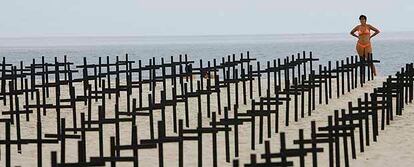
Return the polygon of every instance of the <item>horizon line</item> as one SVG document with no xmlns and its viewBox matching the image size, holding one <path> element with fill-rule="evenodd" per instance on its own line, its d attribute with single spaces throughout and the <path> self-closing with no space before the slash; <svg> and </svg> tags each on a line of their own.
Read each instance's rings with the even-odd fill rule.
<svg viewBox="0 0 414 167">
<path fill-rule="evenodd" d="M 169 35 L 151 34 L 146 35 L 134 34 L 67 34 L 45 35 L 34 35 L 12 36 L 0 36 L 1 39 L 7 39 L 28 38 L 66 38 L 71 37 L 75 38 L 82 37 L 93 37 L 97 38 L 114 37 L 207 37 L 228 36 L 255 36 L 276 35 L 314 35 L 335 34 L 339 34 L 350 33 L 348 32 L 326 32 L 328 33 L 320 32 L 308 32 L 306 33 L 259 33 L 255 34 L 251 33 L 241 34 L 180 34 L 172 35 L 174 34 Z M 410 31 L 383 31 L 380 33 L 414 33 L 414 29 Z"/>
</svg>

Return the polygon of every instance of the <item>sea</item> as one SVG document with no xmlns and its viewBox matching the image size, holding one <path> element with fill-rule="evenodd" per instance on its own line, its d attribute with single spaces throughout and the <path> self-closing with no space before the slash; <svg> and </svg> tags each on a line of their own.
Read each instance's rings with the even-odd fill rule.
<svg viewBox="0 0 414 167">
<path fill-rule="evenodd" d="M 357 39 L 351 36 L 347 33 L 321 34 L 288 34 L 266 35 L 217 35 L 195 36 L 72 36 L 50 37 L 16 37 L 0 38 L 0 57 L 5 57 L 7 63 L 18 64 L 22 61 L 27 66 L 34 58 L 38 63 L 44 55 L 46 62 L 54 62 L 54 56 L 63 61 L 63 56 L 67 55 L 69 61 L 79 64 L 83 63 L 83 57 L 87 57 L 88 63 L 96 63 L 101 56 L 105 60 L 106 56 L 110 56 L 111 60 L 115 60 L 116 55 L 122 60 L 127 53 L 130 60 L 141 60 L 146 63 L 153 57 L 159 62 L 162 56 L 169 61 L 171 56 L 178 60 L 179 55 L 187 54 L 189 59 L 197 62 L 201 59 L 205 62 L 224 57 L 235 54 L 238 56 L 242 53 L 245 55 L 248 50 L 251 58 L 255 58 L 265 66 L 267 61 L 272 61 L 278 58 L 284 58 L 288 56 L 295 55 L 304 51 L 308 54 L 312 51 L 313 57 L 320 59 L 318 63 L 325 64 L 329 61 L 343 60 L 347 57 L 356 55 L 355 47 Z M 378 75 L 386 76 L 395 74 L 398 71 L 407 63 L 414 63 L 414 32 L 382 32 L 371 40 L 373 48 L 373 58 L 380 61 L 377 66 Z"/>
</svg>

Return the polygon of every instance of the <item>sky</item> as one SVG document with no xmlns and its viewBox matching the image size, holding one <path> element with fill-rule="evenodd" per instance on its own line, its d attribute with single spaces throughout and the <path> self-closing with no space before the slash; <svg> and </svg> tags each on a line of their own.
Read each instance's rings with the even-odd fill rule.
<svg viewBox="0 0 414 167">
<path fill-rule="evenodd" d="M 319 33 L 340 33 L 349 32 L 355 25 L 359 24 L 358 18 L 360 14 L 368 15 L 368 23 L 378 28 L 383 32 L 406 31 L 414 31 L 414 22 L 410 21 L 414 14 L 414 0 L 408 0 L 0 0 L 0 37 L 26 37 L 49 36 L 162 36 L 189 35 L 228 35 L 251 34 L 296 34 Z"/>
</svg>

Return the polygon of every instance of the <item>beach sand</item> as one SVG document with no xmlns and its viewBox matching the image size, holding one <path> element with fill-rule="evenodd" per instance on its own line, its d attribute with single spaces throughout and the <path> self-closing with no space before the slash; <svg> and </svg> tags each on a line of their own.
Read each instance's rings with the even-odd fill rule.
<svg viewBox="0 0 414 167">
<path fill-rule="evenodd" d="M 402 167 L 413 166 L 414 162 L 414 143 L 411 141 L 414 137 L 414 113 L 412 112 L 414 109 L 414 105 L 410 104 L 404 110 L 402 116 L 396 116 L 390 125 L 386 126 L 384 131 L 380 131 L 379 135 L 378 142 L 372 144 L 372 146 L 366 148 L 365 153 L 359 154 L 356 160 L 351 161 L 350 166 L 384 166 Z"/>
<path fill-rule="evenodd" d="M 414 106 L 410 106 L 405 109 L 404 115 L 397 117 L 385 131 L 381 131 L 377 142 L 366 148 L 366 152 L 357 154 L 357 159 L 350 161 L 352 166 L 405 166 L 411 163 L 413 152 L 411 148 L 414 147 L 410 142 L 411 137 L 413 115 L 409 111 Z M 285 127 L 285 105 L 280 106 L 279 117 L 279 131 L 286 133 L 287 148 L 299 148 L 293 144 L 293 140 L 298 139 L 298 129 L 304 129 L 305 138 L 310 138 L 310 121 L 316 121 L 316 126 L 327 126 L 327 115 L 333 115 L 334 110 L 346 109 L 349 101 L 356 102 L 358 97 L 362 98 L 365 92 L 373 92 L 373 88 L 380 86 L 385 78 L 379 77 L 374 80 L 368 82 L 362 87 L 352 90 L 337 99 L 335 93 L 335 79 L 332 84 L 333 96 L 328 105 L 318 103 L 318 97 L 316 97 L 316 109 L 312 112 L 312 116 L 307 116 L 305 111 L 305 118 L 300 118 L 298 122 L 294 122 L 293 111 L 293 102 L 290 103 L 290 125 Z M 264 153 L 264 144 L 258 143 L 259 122 L 257 117 L 256 124 L 256 150 L 250 150 L 250 122 L 239 126 L 239 146 L 240 154 L 239 159 L 241 165 L 250 162 L 250 153 Z M 22 154 L 17 153 L 17 145 L 11 146 L 12 166 L 33 166 L 37 160 L 35 144 L 22 146 Z M 184 166 L 197 166 L 197 142 L 191 141 L 184 141 Z M 165 166 L 178 166 L 178 143 L 166 143 L 164 147 L 164 160 Z M 158 166 L 158 149 L 151 149 L 147 150 L 139 150 L 139 166 Z M 30 117 L 30 121 L 26 123 L 24 115 L 20 118 L 23 138 L 36 138 L 36 111 Z M 47 111 L 47 115 L 42 117 L 42 126 L 43 134 L 56 133 L 56 113 L 52 109 Z M 203 166 L 212 166 L 212 134 L 204 134 L 203 139 Z M 217 94 L 213 93 L 211 97 L 211 103 L 207 104 L 206 95 L 202 95 L 202 126 L 207 126 L 211 120 L 206 113 L 207 105 L 211 105 L 211 112 L 217 112 Z M 87 132 L 87 158 L 99 155 L 98 138 L 98 132 Z M 232 162 L 227 164 L 225 156 L 225 141 L 224 132 L 219 132 L 217 138 L 218 166 L 232 166 Z M 137 117 L 138 140 L 149 138 L 149 121 L 147 117 Z M 66 162 L 77 162 L 77 139 L 68 139 L 66 143 Z M 272 115 L 272 137 L 267 139 L 267 118 L 264 119 L 264 140 L 270 140 L 272 152 L 278 152 L 279 146 L 279 133 L 274 133 L 274 120 Z M 43 149 L 43 166 L 50 166 L 50 151 L 58 151 L 58 162 L 60 162 L 60 144 L 44 144 Z M 110 137 L 115 135 L 115 125 L 104 125 L 104 155 L 110 155 Z M 195 128 L 197 124 L 197 98 L 190 98 L 189 103 L 190 128 Z M 121 144 L 131 144 L 131 123 L 120 123 Z M 166 107 L 166 136 L 178 136 L 173 131 L 172 107 Z M 115 99 L 113 94 L 111 100 L 106 99 L 106 118 L 114 118 Z M 61 109 L 61 117 L 66 119 L 66 127 L 72 127 L 72 109 Z M 327 144 L 321 146 L 326 150 L 318 155 L 318 165 L 323 166 L 328 166 Z M 250 108 L 250 100 L 243 106 L 242 97 L 242 84 L 239 84 L 239 113 L 243 113 Z M 230 134 L 230 160 L 234 160 L 234 135 L 233 128 Z M 180 102 L 177 106 L 177 119 L 184 119 L 184 104 Z M 77 120 L 83 110 L 86 115 L 87 107 L 82 102 L 77 102 Z M 227 105 L 227 97 L 226 88 L 221 88 L 221 103 L 222 107 Z M 126 99 L 125 92 L 122 92 L 120 100 L 120 111 L 126 111 Z M 154 113 L 154 120 L 155 136 L 157 131 L 157 121 L 161 119 L 161 113 L 157 109 Z M 93 101 L 92 108 L 92 118 L 97 120 L 97 106 L 103 103 Z M 143 90 L 144 106 L 147 106 L 146 101 L 148 90 L 147 84 Z M 171 84 L 167 81 L 167 98 L 171 99 Z M 52 103 L 55 96 L 54 90 L 50 88 L 51 92 L 48 102 Z M 262 80 L 262 96 L 265 96 L 266 80 Z M 231 95 L 232 106 L 235 100 L 234 87 L 232 84 Z M 11 125 L 12 140 L 16 137 L 15 125 Z M 68 98 L 67 88 L 63 88 L 61 98 Z M 4 165 L 4 147 L 2 147 L 0 164 Z M 310 166 L 312 162 L 310 154 L 306 158 L 306 166 Z M 131 99 L 138 97 L 138 89 L 134 89 Z M 121 151 L 122 156 L 132 155 L 132 151 Z M 288 158 L 297 166 L 299 162 L 298 158 Z M 257 84 L 254 84 L 255 99 L 258 99 Z M 132 166 L 132 163 L 116 163 L 121 166 Z M 76 85 L 78 93 L 82 93 L 81 85 Z M 158 93 L 162 88 L 162 84 L 158 84 L 156 88 Z M 1 106 L 2 111 L 8 110 L 8 106 Z M 156 94 L 156 102 L 160 101 L 160 95 Z M 229 118 L 233 118 L 233 109 L 229 113 Z M 4 134 L 0 132 L 0 138 L 4 140 Z M 224 117 L 222 113 L 217 119 Z M 4 124 L 0 128 L 4 132 Z M 247 81 L 247 89 L 250 86 Z M 356 138 L 356 143 L 360 142 Z M 258 163 L 263 161 L 258 159 Z M 78 127 L 80 122 L 78 119 Z"/>
</svg>

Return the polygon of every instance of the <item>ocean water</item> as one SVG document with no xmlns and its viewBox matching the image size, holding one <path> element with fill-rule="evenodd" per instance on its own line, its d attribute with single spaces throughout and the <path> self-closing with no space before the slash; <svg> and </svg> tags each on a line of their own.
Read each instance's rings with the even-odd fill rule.
<svg viewBox="0 0 414 167">
<path fill-rule="evenodd" d="M 297 34 L 275 35 L 246 35 L 212 36 L 168 36 L 102 37 L 43 37 L 21 38 L 0 38 L 0 57 L 6 57 L 6 62 L 16 64 L 22 61 L 26 64 L 31 63 L 34 58 L 40 62 L 41 56 L 45 56 L 45 60 L 49 62 L 53 62 L 53 57 L 57 57 L 61 61 L 64 55 L 68 55 L 68 60 L 77 64 L 82 63 L 82 58 L 87 57 L 88 62 L 97 62 L 99 57 L 103 57 L 110 56 L 114 60 L 116 55 L 122 58 L 127 52 L 131 60 L 143 60 L 146 64 L 150 58 L 155 57 L 159 62 L 161 57 L 165 57 L 168 61 L 172 55 L 178 59 L 179 54 L 187 54 L 191 60 L 197 61 L 201 59 L 206 62 L 215 58 L 219 58 L 229 55 L 250 52 L 251 57 L 257 58 L 264 66 L 266 61 L 272 61 L 273 59 L 282 58 L 304 51 L 311 51 L 315 57 L 320 59 L 319 63 L 326 64 L 329 60 L 333 61 L 343 59 L 347 56 L 356 55 L 355 47 L 357 39 L 346 33 L 339 34 Z M 392 75 L 407 63 L 414 62 L 414 32 L 386 32 L 380 34 L 372 39 L 374 59 L 382 61 L 377 66 L 378 75 Z"/>
</svg>

